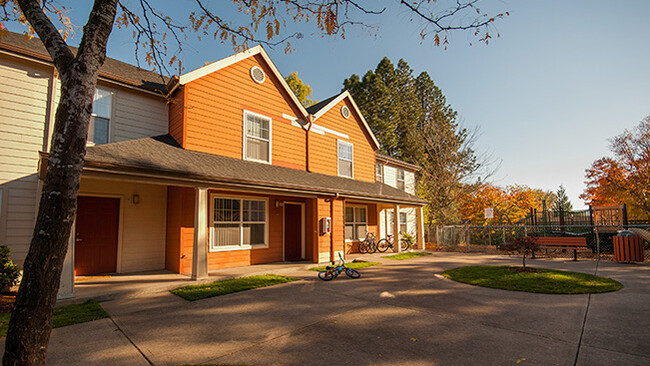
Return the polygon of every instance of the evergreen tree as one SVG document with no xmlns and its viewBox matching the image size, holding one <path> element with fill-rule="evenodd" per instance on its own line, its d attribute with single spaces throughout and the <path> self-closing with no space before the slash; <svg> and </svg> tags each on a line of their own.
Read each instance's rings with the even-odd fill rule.
<svg viewBox="0 0 650 366">
<path fill-rule="evenodd" d="M 561 184 L 556 193 L 557 197 L 553 204 L 552 209 L 554 211 L 561 211 L 568 212 L 574 210 L 568 196 L 563 186 Z"/>
<path fill-rule="evenodd" d="M 473 132 L 459 126 L 457 122 L 457 113 L 447 103 L 442 91 L 436 86 L 427 73 L 422 73 L 416 77 L 407 62 L 400 58 L 396 68 L 389 59 L 384 57 L 379 63 L 374 71 L 369 70 L 361 80 L 355 73 L 344 81 L 344 88 L 352 94 L 381 145 L 383 152 L 395 157 L 421 166 L 418 193 L 430 202 L 427 211 L 427 222 L 457 222 L 459 217 L 458 197 L 469 190 L 476 188 L 477 184 L 469 184 L 468 180 L 481 166 L 472 147 L 474 137 Z"/>
</svg>

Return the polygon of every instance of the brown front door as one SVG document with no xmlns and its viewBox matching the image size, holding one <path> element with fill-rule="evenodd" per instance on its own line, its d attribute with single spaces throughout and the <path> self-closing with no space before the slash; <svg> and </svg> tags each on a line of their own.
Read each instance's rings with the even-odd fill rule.
<svg viewBox="0 0 650 366">
<path fill-rule="evenodd" d="M 116 198 L 92 197 L 78 197 L 75 239 L 75 275 L 87 275 L 116 272 L 118 237 L 119 215 L 119 208 L 120 200 Z"/>
<path fill-rule="evenodd" d="M 302 205 L 284 203 L 284 234 L 285 256 L 285 260 L 298 260 L 302 259 L 302 232 L 303 228 L 302 217 Z"/>
</svg>

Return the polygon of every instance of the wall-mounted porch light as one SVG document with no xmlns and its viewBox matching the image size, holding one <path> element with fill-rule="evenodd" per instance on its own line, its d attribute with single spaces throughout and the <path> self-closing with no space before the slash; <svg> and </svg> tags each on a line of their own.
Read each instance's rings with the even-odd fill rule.
<svg viewBox="0 0 650 366">
<path fill-rule="evenodd" d="M 132 203 L 137 205 L 138 204 L 140 203 L 140 196 L 137 194 L 133 194 L 132 199 Z"/>
</svg>

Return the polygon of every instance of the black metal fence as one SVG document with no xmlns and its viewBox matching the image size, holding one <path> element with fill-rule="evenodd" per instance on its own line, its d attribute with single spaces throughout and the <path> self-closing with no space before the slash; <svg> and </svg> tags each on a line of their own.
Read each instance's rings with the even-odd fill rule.
<svg viewBox="0 0 650 366">
<path fill-rule="evenodd" d="M 498 254 L 509 254 L 501 248 L 503 244 L 510 242 L 514 238 L 519 238 L 527 236 L 550 237 L 585 237 L 589 251 L 583 251 L 579 253 L 579 258 L 599 259 L 608 259 L 613 258 L 614 251 L 613 238 L 619 230 L 629 227 L 633 227 L 645 230 L 650 233 L 650 224 L 634 224 L 630 222 L 626 227 L 619 225 L 591 225 L 587 223 L 571 224 L 555 222 L 550 217 L 547 225 L 509 225 L 487 226 L 455 225 L 430 227 L 427 234 L 428 249 L 447 251 Z M 555 258 L 573 258 L 573 251 L 559 249 L 557 250 L 546 250 L 535 253 L 539 255 Z M 644 253 L 646 262 L 650 260 L 650 243 L 644 241 Z"/>
</svg>

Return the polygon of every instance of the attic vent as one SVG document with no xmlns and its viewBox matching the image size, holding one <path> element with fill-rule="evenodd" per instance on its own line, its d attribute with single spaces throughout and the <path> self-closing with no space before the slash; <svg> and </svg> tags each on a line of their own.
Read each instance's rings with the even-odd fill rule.
<svg viewBox="0 0 650 366">
<path fill-rule="evenodd" d="M 265 81 L 265 74 L 263 70 L 259 67 L 258 66 L 254 66 L 250 69 L 250 73 L 251 77 L 256 83 L 261 84 Z"/>
<path fill-rule="evenodd" d="M 346 106 L 342 106 L 341 109 L 341 115 L 346 119 L 350 117 L 350 111 L 348 107 Z"/>
</svg>

